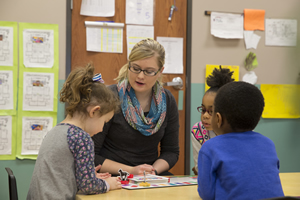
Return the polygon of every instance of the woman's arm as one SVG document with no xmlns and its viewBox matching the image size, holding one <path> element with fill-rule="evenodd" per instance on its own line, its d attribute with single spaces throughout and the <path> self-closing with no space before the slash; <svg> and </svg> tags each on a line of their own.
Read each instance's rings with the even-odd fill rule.
<svg viewBox="0 0 300 200">
<path fill-rule="evenodd" d="M 154 162 L 153 167 L 156 171 L 158 175 L 159 174 L 163 172 L 167 171 L 171 168 L 170 167 L 167 161 L 166 161 L 162 159 L 158 159 Z"/>
<path fill-rule="evenodd" d="M 108 172 L 114 175 L 117 175 L 120 168 L 121 169 L 131 174 L 138 175 L 142 175 L 144 171 L 148 173 L 150 173 L 154 172 L 154 170 L 153 166 L 146 164 L 139 165 L 134 167 L 130 166 L 120 163 L 107 159 L 105 159 L 100 170 L 100 172 Z"/>
</svg>

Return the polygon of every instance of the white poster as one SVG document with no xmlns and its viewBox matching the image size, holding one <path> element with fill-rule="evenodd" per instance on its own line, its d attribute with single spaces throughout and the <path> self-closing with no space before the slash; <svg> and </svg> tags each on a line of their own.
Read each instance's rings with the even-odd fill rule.
<svg viewBox="0 0 300 200">
<path fill-rule="evenodd" d="M 51 130 L 53 126 L 53 118 L 51 117 L 23 117 L 22 120 L 22 148 L 21 155 L 37 155 L 43 139 L 47 133 L 47 132 Z"/>
<path fill-rule="evenodd" d="M 14 108 L 13 89 L 13 71 L 2 71 L 1 69 L 0 74 L 0 110 L 13 110 Z"/>
<path fill-rule="evenodd" d="M 53 111 L 54 88 L 54 73 L 42 73 L 24 72 L 23 81 L 23 110 L 30 111 Z"/>
<path fill-rule="evenodd" d="M 52 68 L 54 63 L 54 31 L 52 30 L 43 30 L 25 29 L 23 32 L 23 62 L 25 67 L 40 68 Z"/>
<path fill-rule="evenodd" d="M 118 53 L 122 53 L 123 51 L 123 31 L 124 23 L 109 23 L 103 22 L 85 21 L 86 29 L 86 37 L 87 51 L 103 52 Z"/>
<path fill-rule="evenodd" d="M 244 25 L 243 27 L 244 19 L 243 14 L 234 14 L 224 13 L 212 12 L 211 15 L 211 34 L 216 37 L 220 38 L 229 39 L 242 39 L 243 37 Z"/>
<path fill-rule="evenodd" d="M 153 0 L 126 0 L 126 24 L 130 24 L 147 25 L 153 25 L 153 9 L 154 5 Z"/>
<path fill-rule="evenodd" d="M 82 0 L 80 12 L 80 15 L 90 16 L 101 17 L 111 17 L 115 15 L 115 0 Z"/>
<path fill-rule="evenodd" d="M 0 116 L 0 155 L 10 155 L 12 152 L 12 116 Z"/>
<path fill-rule="evenodd" d="M 154 26 L 143 26 L 131 25 L 127 25 L 126 28 L 127 28 L 126 32 L 127 30 L 126 36 L 127 34 L 127 59 L 134 45 L 140 41 L 144 39 L 149 38 L 154 39 Z"/>
<path fill-rule="evenodd" d="M 166 73 L 173 74 L 183 74 L 183 38 L 167 37 L 157 37 L 157 41 L 164 47 L 165 51 L 165 62 L 164 69 L 163 73 L 166 74 Z"/>
<path fill-rule="evenodd" d="M 0 66 L 13 66 L 13 27 L 4 27 L 0 26 Z"/>
<path fill-rule="evenodd" d="M 297 44 L 297 20 L 281 19 L 266 19 L 265 41 L 265 45 L 270 46 L 296 46 Z"/>
</svg>

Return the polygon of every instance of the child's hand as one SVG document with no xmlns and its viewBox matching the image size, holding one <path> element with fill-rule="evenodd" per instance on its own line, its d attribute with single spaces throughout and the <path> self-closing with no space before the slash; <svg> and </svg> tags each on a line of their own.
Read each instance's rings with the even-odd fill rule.
<svg viewBox="0 0 300 200">
<path fill-rule="evenodd" d="M 104 180 L 110 185 L 110 190 L 120 189 L 122 188 L 120 179 L 117 177 L 110 177 Z"/>
<path fill-rule="evenodd" d="M 101 167 L 101 165 L 99 165 L 96 167 L 95 168 L 96 177 L 100 179 L 105 179 L 111 177 L 111 174 L 107 173 L 109 172 L 103 173 L 97 173 L 98 169 L 99 171 Z"/>
<path fill-rule="evenodd" d="M 149 174 L 155 174 L 154 170 L 155 170 L 152 165 L 145 164 L 141 164 L 143 165 L 140 165 L 133 167 L 133 169 L 131 173 L 135 175 L 143 175 L 144 171 Z"/>
<path fill-rule="evenodd" d="M 110 175 L 107 171 L 106 173 L 96 173 L 96 177 L 100 179 L 106 179 L 110 177 L 111 177 L 111 173 Z"/>
</svg>

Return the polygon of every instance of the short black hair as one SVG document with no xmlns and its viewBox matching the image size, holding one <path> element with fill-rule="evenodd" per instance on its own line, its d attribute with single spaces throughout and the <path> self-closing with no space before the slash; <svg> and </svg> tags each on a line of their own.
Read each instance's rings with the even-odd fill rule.
<svg viewBox="0 0 300 200">
<path fill-rule="evenodd" d="M 211 74 L 206 78 L 206 82 L 209 87 L 210 87 L 206 92 L 206 93 L 211 92 L 217 92 L 219 88 L 220 88 L 227 83 L 234 81 L 233 77 L 232 79 L 233 71 L 231 73 L 230 69 L 226 68 L 222 68 L 220 64 L 219 68 L 215 68 Z"/>
<path fill-rule="evenodd" d="M 255 86 L 251 84 L 240 81 L 228 83 L 221 87 L 218 91 L 214 101 L 214 113 L 219 112 L 223 118 L 225 118 L 230 125 L 233 131 L 236 132 L 239 130 L 252 130 L 255 128 L 259 121 L 265 106 L 264 98 L 260 90 Z"/>
</svg>

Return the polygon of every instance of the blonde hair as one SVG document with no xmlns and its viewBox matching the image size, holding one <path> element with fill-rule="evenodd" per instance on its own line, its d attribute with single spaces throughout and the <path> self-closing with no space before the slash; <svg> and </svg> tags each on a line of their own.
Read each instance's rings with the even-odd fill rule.
<svg viewBox="0 0 300 200">
<path fill-rule="evenodd" d="M 157 65 L 159 66 L 159 70 L 161 70 L 164 65 L 165 61 L 165 50 L 163 46 L 159 43 L 152 39 L 149 38 L 142 40 L 136 44 L 135 45 L 131 51 L 128 62 L 124 65 L 122 67 L 119 72 L 119 74 L 117 78 L 114 79 L 118 82 L 123 79 L 128 78 L 128 74 L 129 62 L 131 62 L 148 58 L 155 56 L 156 56 L 157 60 Z M 161 75 L 158 79 L 158 80 L 161 84 L 162 81 L 162 76 Z"/>
<path fill-rule="evenodd" d="M 78 68 L 73 70 L 69 75 L 60 92 L 60 101 L 66 103 L 66 113 L 72 117 L 75 112 L 83 113 L 86 117 L 88 113 L 86 109 L 90 106 L 96 106 L 98 105 L 102 108 L 98 111 L 100 116 L 104 115 L 112 111 L 116 112 L 119 108 L 119 102 L 116 98 L 112 91 L 106 87 L 103 83 L 97 81 L 93 81 L 94 72 L 94 68 L 92 64 L 87 64 L 86 68 Z"/>
</svg>

